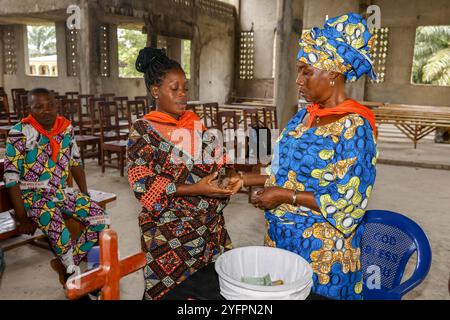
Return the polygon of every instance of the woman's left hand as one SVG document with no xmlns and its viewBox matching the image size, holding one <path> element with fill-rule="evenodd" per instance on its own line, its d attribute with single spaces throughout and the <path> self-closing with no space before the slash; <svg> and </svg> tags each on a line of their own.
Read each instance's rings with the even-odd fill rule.
<svg viewBox="0 0 450 320">
<path fill-rule="evenodd" d="M 290 203 L 292 200 L 292 190 L 290 190 L 278 187 L 267 187 L 257 192 L 252 198 L 251 202 L 254 206 L 263 210 L 269 210 L 275 208 L 280 205 L 284 203 Z"/>
</svg>

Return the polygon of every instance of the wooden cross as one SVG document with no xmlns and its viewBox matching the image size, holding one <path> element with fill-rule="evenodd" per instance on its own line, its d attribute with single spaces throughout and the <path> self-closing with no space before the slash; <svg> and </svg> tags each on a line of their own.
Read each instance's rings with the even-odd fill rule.
<svg viewBox="0 0 450 320">
<path fill-rule="evenodd" d="M 109 229 L 101 232 L 100 237 L 100 266 L 97 268 L 68 280 L 66 284 L 66 296 L 70 299 L 76 299 L 96 290 L 101 289 L 101 300 L 120 300 L 120 287 L 119 283 L 121 278 L 135 271 L 144 267 L 146 263 L 146 257 L 144 252 L 129 256 L 119 261 L 118 252 L 117 232 Z"/>
</svg>

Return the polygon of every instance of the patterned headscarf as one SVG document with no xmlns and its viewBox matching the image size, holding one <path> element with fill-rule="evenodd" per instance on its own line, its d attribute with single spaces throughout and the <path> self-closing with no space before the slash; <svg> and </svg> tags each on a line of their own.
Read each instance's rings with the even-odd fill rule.
<svg viewBox="0 0 450 320">
<path fill-rule="evenodd" d="M 343 74 L 349 82 L 357 81 L 363 74 L 368 74 L 372 79 L 376 79 L 376 75 L 372 68 L 372 61 L 370 55 L 370 51 L 374 40 L 370 31 L 364 18 L 358 14 L 354 13 L 350 13 L 329 19 L 325 23 L 323 29 L 315 27 L 300 39 L 299 44 L 301 48 L 296 59 L 322 70 L 333 71 Z"/>
</svg>

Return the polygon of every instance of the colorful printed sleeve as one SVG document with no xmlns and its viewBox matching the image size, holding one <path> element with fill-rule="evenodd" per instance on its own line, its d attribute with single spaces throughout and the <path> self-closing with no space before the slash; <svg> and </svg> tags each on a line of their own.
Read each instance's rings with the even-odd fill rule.
<svg viewBox="0 0 450 320">
<path fill-rule="evenodd" d="M 22 126 L 21 124 L 17 124 L 9 132 L 6 144 L 6 152 L 4 164 L 4 175 L 5 187 L 11 187 L 18 184 L 20 180 L 20 176 L 23 171 L 23 164 L 25 156 L 26 148 L 26 137 L 21 130 Z"/>
<path fill-rule="evenodd" d="M 358 116 L 347 118 L 345 123 L 345 127 L 334 150 L 329 150 L 329 157 L 333 159 L 326 168 L 312 171 L 312 175 L 320 179 L 318 189 L 315 193 L 315 197 L 322 214 L 326 219 L 346 237 L 350 236 L 361 221 L 365 213 L 374 183 L 376 174 L 375 164 L 376 166 L 377 152 L 376 145 L 372 130 L 368 122 Z"/>
<path fill-rule="evenodd" d="M 154 148 L 150 142 L 150 138 L 146 131 L 146 127 L 142 125 L 142 121 L 137 121 L 130 130 L 129 138 L 127 148 L 127 156 L 128 166 L 127 170 L 129 183 L 136 197 L 144 207 L 150 210 L 160 211 L 169 204 L 171 198 L 176 191 L 176 186 L 170 178 L 162 175 L 160 166 L 154 162 L 155 153 Z"/>
<path fill-rule="evenodd" d="M 70 167 L 72 167 L 81 166 L 82 164 L 79 148 L 76 142 L 76 138 L 74 133 L 74 129 L 71 125 L 70 136 Z"/>
</svg>

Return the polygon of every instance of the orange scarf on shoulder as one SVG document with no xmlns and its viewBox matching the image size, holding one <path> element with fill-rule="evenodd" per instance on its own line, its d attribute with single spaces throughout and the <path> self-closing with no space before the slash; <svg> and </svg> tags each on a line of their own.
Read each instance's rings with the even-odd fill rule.
<svg viewBox="0 0 450 320">
<path fill-rule="evenodd" d="M 331 115 L 339 115 L 350 114 L 354 113 L 359 115 L 367 120 L 370 124 L 372 128 L 375 138 L 377 135 L 377 129 L 375 123 L 375 116 L 373 112 L 368 108 L 351 99 L 349 99 L 336 106 L 332 108 L 320 108 L 319 104 L 315 103 L 307 107 L 307 111 L 311 114 L 310 115 L 308 123 L 308 128 L 310 128 L 312 124 L 316 117 L 323 117 Z"/>
<path fill-rule="evenodd" d="M 57 156 L 59 152 L 61 147 L 59 143 L 53 137 L 63 132 L 64 132 L 71 123 L 69 120 L 61 116 L 57 117 L 55 122 L 51 131 L 49 132 L 43 128 L 35 118 L 31 114 L 27 117 L 22 119 L 20 122 L 30 124 L 42 135 L 49 139 L 52 152 L 52 158 L 56 163 Z"/>
<path fill-rule="evenodd" d="M 144 119 L 151 121 L 157 122 L 158 123 L 175 125 L 178 128 L 185 128 L 189 130 L 195 130 L 195 125 L 194 127 L 195 122 L 201 122 L 200 118 L 192 111 L 189 110 L 184 112 L 182 116 L 177 120 L 171 116 L 165 113 L 158 111 L 152 111 L 145 115 L 144 114 Z M 206 129 L 202 123 L 201 126 L 201 131 L 205 131 Z"/>
</svg>

